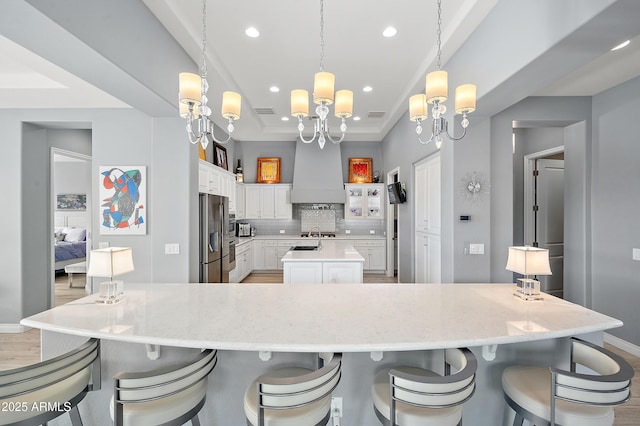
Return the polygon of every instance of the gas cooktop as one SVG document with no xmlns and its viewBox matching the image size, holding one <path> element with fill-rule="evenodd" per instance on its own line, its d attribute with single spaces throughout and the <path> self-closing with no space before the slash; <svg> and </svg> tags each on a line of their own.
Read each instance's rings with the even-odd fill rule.
<svg viewBox="0 0 640 426">
<path fill-rule="evenodd" d="M 301 237 L 311 237 L 316 238 L 318 237 L 318 233 L 317 232 L 313 232 L 311 233 L 303 233 L 302 232 Z M 327 238 L 336 237 L 336 234 L 334 233 L 320 233 L 320 236 L 324 238 Z"/>
</svg>

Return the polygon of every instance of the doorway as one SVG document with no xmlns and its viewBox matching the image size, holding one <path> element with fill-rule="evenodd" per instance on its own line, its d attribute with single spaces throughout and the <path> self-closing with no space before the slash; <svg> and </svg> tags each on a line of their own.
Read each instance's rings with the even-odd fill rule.
<svg viewBox="0 0 640 426">
<path fill-rule="evenodd" d="M 387 228 L 386 232 L 387 238 L 387 262 L 386 277 L 396 277 L 396 282 L 398 282 L 399 253 L 398 249 L 399 245 L 399 224 L 400 218 L 398 208 L 399 204 L 395 203 L 396 204 L 387 203 Z M 387 173 L 386 180 L 387 185 L 400 181 L 399 173 L 399 167 L 397 167 Z"/>
<path fill-rule="evenodd" d="M 84 296 L 90 292 L 86 286 L 86 263 L 91 245 L 91 157 L 87 155 L 54 147 L 50 151 L 50 190 L 52 202 L 50 206 L 50 220 L 53 225 L 54 239 L 50 252 L 52 269 L 51 274 L 51 307 L 77 299 Z M 85 268 L 77 267 L 85 261 Z M 83 251 L 79 246 L 84 240 Z M 69 247 L 56 247 L 61 244 Z M 76 265 L 75 269 L 69 265 Z M 72 269 L 77 272 L 71 274 Z"/>
<path fill-rule="evenodd" d="M 533 246 L 548 249 L 552 275 L 538 277 L 543 291 L 563 299 L 564 292 L 564 146 L 554 148 L 524 156 L 524 244 Z"/>
</svg>

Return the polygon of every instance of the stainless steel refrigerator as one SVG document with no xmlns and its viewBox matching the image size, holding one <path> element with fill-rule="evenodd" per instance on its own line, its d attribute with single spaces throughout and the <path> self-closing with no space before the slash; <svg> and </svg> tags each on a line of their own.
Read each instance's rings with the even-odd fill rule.
<svg viewBox="0 0 640 426">
<path fill-rule="evenodd" d="M 209 194 L 200 194 L 199 199 L 200 223 L 200 252 L 199 261 L 200 265 L 199 279 L 200 283 L 229 283 L 229 271 L 235 268 L 235 220 L 234 215 L 230 215 L 228 209 L 228 198 Z"/>
</svg>

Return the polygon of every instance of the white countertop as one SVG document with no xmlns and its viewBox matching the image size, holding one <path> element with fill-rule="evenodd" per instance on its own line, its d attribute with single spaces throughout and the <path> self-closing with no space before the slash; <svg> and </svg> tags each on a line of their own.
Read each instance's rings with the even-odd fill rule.
<svg viewBox="0 0 640 426">
<path fill-rule="evenodd" d="M 125 300 L 115 305 L 98 305 L 93 303 L 97 296 L 92 295 L 21 320 L 22 325 L 68 334 L 131 342 L 194 348 L 215 348 L 225 350 L 302 352 L 357 352 L 423 350 L 453 347 L 473 347 L 557 338 L 605 330 L 622 326 L 621 321 L 547 295 L 543 301 L 527 302 L 513 297 L 514 284 L 324 284 L 303 286 L 275 284 L 125 284 Z"/>
<path fill-rule="evenodd" d="M 322 241 L 345 240 L 377 239 L 382 240 L 386 239 L 386 236 L 378 234 L 359 235 L 349 234 L 336 234 L 336 237 L 322 237 Z M 258 239 L 281 240 L 283 239 L 288 240 L 299 239 L 313 241 L 319 239 L 316 237 L 302 237 L 300 233 L 298 234 L 288 234 L 266 235 L 258 235 L 251 238 Z"/>
<path fill-rule="evenodd" d="M 283 263 L 290 262 L 360 262 L 364 263 L 364 259 L 354 247 L 347 243 L 338 241 L 330 241 L 322 240 L 322 245 L 320 250 L 308 250 L 296 251 L 290 250 L 285 254 L 281 260 Z M 317 239 L 306 239 L 298 245 L 306 245 L 315 246 L 319 243 Z"/>
</svg>

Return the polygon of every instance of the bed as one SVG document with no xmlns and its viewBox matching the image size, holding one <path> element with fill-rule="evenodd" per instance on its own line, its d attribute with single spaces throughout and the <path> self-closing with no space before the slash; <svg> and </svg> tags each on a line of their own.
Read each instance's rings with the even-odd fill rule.
<svg viewBox="0 0 640 426">
<path fill-rule="evenodd" d="M 75 214 L 56 212 L 55 218 L 54 237 L 55 246 L 54 271 L 63 271 L 66 266 L 76 263 L 86 261 L 86 213 L 81 215 Z"/>
</svg>

